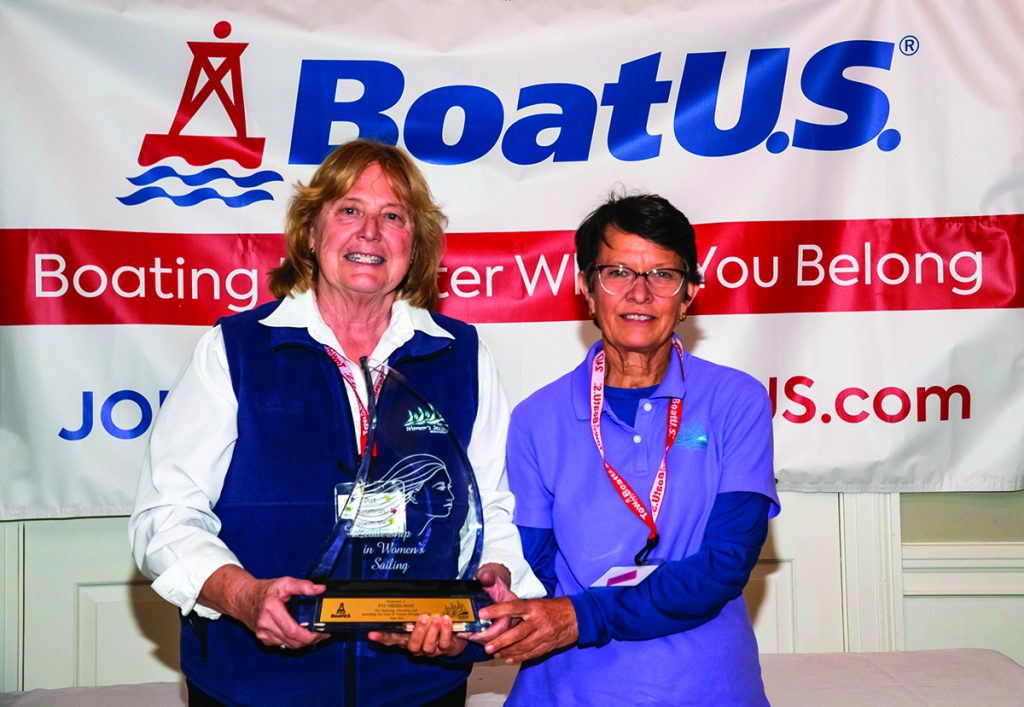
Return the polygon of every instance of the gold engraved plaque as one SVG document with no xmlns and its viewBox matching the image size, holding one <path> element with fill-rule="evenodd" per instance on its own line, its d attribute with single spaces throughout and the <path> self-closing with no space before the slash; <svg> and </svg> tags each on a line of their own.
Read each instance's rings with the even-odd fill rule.
<svg viewBox="0 0 1024 707">
<path fill-rule="evenodd" d="M 411 598 L 407 597 L 325 597 L 321 603 L 318 623 L 401 624 L 414 624 L 421 615 L 448 615 L 455 624 L 464 624 L 474 621 L 475 617 L 472 603 L 469 598 L 461 597 L 436 598 L 432 597 Z"/>
<path fill-rule="evenodd" d="M 451 618 L 454 632 L 476 632 L 484 630 L 490 623 L 479 618 L 478 610 L 491 602 L 477 580 L 414 581 L 347 580 L 329 583 L 324 595 L 307 597 L 308 618 L 299 623 L 316 632 L 346 632 L 372 630 L 406 632 L 412 631 L 421 615 L 445 615 Z"/>
</svg>

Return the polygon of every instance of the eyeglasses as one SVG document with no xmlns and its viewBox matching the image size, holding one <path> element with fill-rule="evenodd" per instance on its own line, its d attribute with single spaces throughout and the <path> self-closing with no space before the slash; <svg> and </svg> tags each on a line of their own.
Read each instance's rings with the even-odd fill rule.
<svg viewBox="0 0 1024 707">
<path fill-rule="evenodd" d="M 635 285 L 638 278 L 644 278 L 652 294 L 661 297 L 670 297 L 676 295 L 682 288 L 686 274 L 685 270 L 674 268 L 654 268 L 644 272 L 639 272 L 622 265 L 605 264 L 592 266 L 592 270 L 597 272 L 599 281 L 603 289 L 608 293 L 614 295 L 623 295 L 631 291 Z"/>
<path fill-rule="evenodd" d="M 361 222 L 368 217 L 375 217 L 381 229 L 395 229 L 406 230 L 411 222 L 409 214 L 404 210 L 398 207 L 385 207 L 375 213 L 365 210 L 361 205 L 349 204 L 338 207 L 335 212 L 335 217 L 340 223 L 349 224 Z"/>
</svg>

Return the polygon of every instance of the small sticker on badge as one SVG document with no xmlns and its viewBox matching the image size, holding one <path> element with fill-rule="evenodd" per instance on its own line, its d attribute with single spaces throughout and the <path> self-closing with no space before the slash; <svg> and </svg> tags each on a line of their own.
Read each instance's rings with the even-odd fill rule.
<svg viewBox="0 0 1024 707">
<path fill-rule="evenodd" d="M 351 484 L 339 484 L 336 488 L 338 515 L 341 520 L 351 520 L 352 524 L 348 531 L 349 537 L 382 537 L 403 535 L 406 530 L 406 498 L 399 485 L 368 491 L 363 487 L 354 490 Z"/>
<path fill-rule="evenodd" d="M 590 586 L 593 588 L 602 587 L 631 586 L 638 585 L 657 569 L 659 565 L 648 565 L 634 566 L 620 566 L 612 567 Z"/>
</svg>

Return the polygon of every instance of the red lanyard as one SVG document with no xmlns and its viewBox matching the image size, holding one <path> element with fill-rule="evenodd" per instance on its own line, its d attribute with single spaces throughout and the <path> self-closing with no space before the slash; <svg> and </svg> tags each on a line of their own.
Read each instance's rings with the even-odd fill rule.
<svg viewBox="0 0 1024 707">
<path fill-rule="evenodd" d="M 369 414 L 367 408 L 360 398 L 355 378 L 346 359 L 331 347 L 325 344 L 324 348 L 331 359 L 335 364 L 343 378 L 353 391 L 357 403 L 360 420 L 360 455 L 364 452 L 367 442 L 369 427 Z M 385 376 L 381 373 L 375 379 L 372 393 L 375 400 L 379 395 Z"/>
<path fill-rule="evenodd" d="M 666 489 L 666 479 L 667 455 L 678 434 L 683 405 L 682 398 L 672 398 L 667 413 L 665 450 L 650 493 L 650 512 L 638 495 L 606 459 L 600 428 L 600 421 L 604 400 L 605 355 L 603 350 L 597 353 L 593 361 L 591 379 L 591 395 L 592 407 L 591 424 L 594 441 L 601 455 L 606 473 L 625 503 L 631 510 L 650 530 L 644 549 L 635 556 L 635 563 L 640 566 L 659 542 L 659 536 L 656 524 Z M 683 355 L 682 346 L 678 339 L 673 337 L 672 343 L 679 358 L 681 369 Z"/>
</svg>

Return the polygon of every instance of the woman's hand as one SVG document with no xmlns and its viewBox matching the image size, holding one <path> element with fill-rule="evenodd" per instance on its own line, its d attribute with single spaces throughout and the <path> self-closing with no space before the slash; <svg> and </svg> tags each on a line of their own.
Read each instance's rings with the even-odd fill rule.
<svg viewBox="0 0 1024 707">
<path fill-rule="evenodd" d="M 521 662 L 544 655 L 559 648 L 572 644 L 578 639 L 578 627 L 574 609 L 569 597 L 561 597 L 553 599 L 514 600 L 481 609 L 481 617 L 493 620 L 514 619 L 520 620 L 513 627 L 486 643 L 484 651 L 510 663 Z"/>
<path fill-rule="evenodd" d="M 298 649 L 329 639 L 329 634 L 312 632 L 296 623 L 284 604 L 294 595 L 317 595 L 323 593 L 326 587 L 307 580 L 285 577 L 264 580 L 258 579 L 237 565 L 224 565 L 214 572 L 207 580 L 200 593 L 199 602 L 217 611 L 241 621 L 263 644 L 284 649 Z"/>
<path fill-rule="evenodd" d="M 431 657 L 459 655 L 465 648 L 467 644 L 465 640 L 453 634 L 451 617 L 436 615 L 421 615 L 411 633 L 369 632 L 368 639 L 386 645 L 399 647 L 414 655 Z"/>
<path fill-rule="evenodd" d="M 453 656 L 460 654 L 465 648 L 468 640 L 480 643 L 484 643 L 501 634 L 511 625 L 512 619 L 508 618 L 496 620 L 485 632 L 452 634 L 452 622 L 449 616 L 432 616 L 422 615 L 411 633 L 370 632 L 367 638 L 385 645 L 397 646 L 416 655 L 435 657 L 440 655 Z M 511 579 L 509 570 L 501 564 L 490 563 L 481 567 L 477 573 L 477 577 L 492 600 L 497 603 L 515 600 L 517 596 L 509 589 Z"/>
<path fill-rule="evenodd" d="M 478 569 L 477 578 L 492 601 L 496 604 L 517 600 L 517 595 L 510 590 L 511 579 L 510 572 L 505 566 L 494 563 L 488 563 Z M 493 621 L 492 625 L 482 632 L 476 633 L 465 633 L 459 634 L 460 637 L 480 644 L 485 644 L 510 628 L 516 620 L 511 617 L 505 617 Z"/>
</svg>

